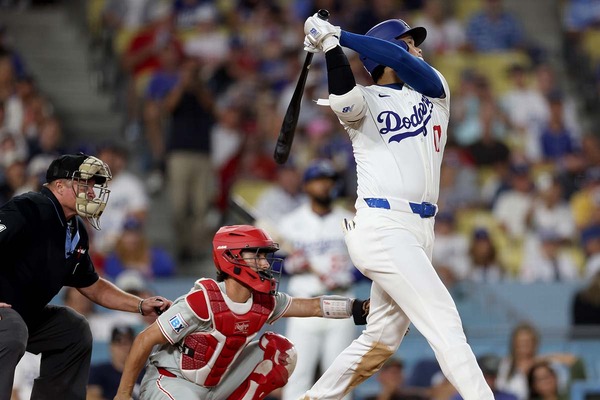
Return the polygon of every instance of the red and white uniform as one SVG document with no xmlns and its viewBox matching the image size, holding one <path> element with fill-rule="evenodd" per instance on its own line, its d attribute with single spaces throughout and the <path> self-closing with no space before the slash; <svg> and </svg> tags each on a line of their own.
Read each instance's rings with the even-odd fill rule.
<svg viewBox="0 0 600 400">
<path fill-rule="evenodd" d="M 157 319 L 157 324 L 169 343 L 160 347 L 151 357 L 141 388 L 142 399 L 182 399 L 191 398 L 214 399 L 225 399 L 238 388 L 250 373 L 263 358 L 263 351 L 257 341 L 251 341 L 266 323 L 271 323 L 278 319 L 289 306 L 291 299 L 287 294 L 279 293 L 275 296 L 256 292 L 246 303 L 236 303 L 227 297 L 224 284 L 208 279 L 199 279 L 189 293 L 177 299 L 170 308 Z"/>
</svg>

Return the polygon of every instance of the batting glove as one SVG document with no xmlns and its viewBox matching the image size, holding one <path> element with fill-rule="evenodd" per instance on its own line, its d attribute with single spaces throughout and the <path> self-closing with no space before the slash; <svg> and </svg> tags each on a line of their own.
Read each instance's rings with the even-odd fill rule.
<svg viewBox="0 0 600 400">
<path fill-rule="evenodd" d="M 318 14 L 314 14 L 305 21 L 304 28 L 304 32 L 309 38 L 312 44 L 324 52 L 326 52 L 339 45 L 339 39 L 341 35 L 341 28 L 338 26 L 334 26 L 329 22 L 318 17 Z"/>
<path fill-rule="evenodd" d="M 306 35 L 304 41 L 304 50 L 311 53 L 318 53 L 322 51 L 316 46 L 313 43 L 308 35 Z"/>
</svg>

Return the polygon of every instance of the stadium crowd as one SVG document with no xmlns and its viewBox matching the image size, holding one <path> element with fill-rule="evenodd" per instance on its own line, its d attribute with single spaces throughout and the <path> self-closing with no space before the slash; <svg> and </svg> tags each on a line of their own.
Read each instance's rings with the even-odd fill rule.
<svg viewBox="0 0 600 400">
<path fill-rule="evenodd" d="M 574 0 L 562 2 L 566 65 L 559 65 L 552 54 L 526 35 L 522 21 L 499 0 L 456 1 L 430 0 L 315 0 L 309 1 L 89 0 L 88 7 L 90 50 L 100 54 L 98 90 L 112 94 L 122 109 L 124 143 L 91 143 L 84 148 L 71 148 L 64 139 L 61 120 L 27 68 L 26 56 L 11 44 L 9 30 L 0 26 L 0 204 L 20 193 L 41 188 L 49 162 L 61 153 L 83 150 L 106 161 L 114 174 L 110 204 L 102 217 L 102 229 L 91 238 L 96 269 L 112 280 L 131 278 L 131 270 L 147 280 L 178 275 L 180 263 L 203 260 L 210 254 L 210 241 L 217 225 L 232 221 L 231 195 L 249 196 L 259 218 L 276 226 L 280 218 L 306 201 L 302 193 L 302 173 L 315 159 L 328 159 L 337 171 L 337 202 L 351 209 L 357 180 L 350 142 L 328 108 L 316 105 L 315 99 L 327 97 L 323 58 L 316 55 L 307 82 L 291 160 L 281 167 L 274 163 L 272 153 L 283 115 L 293 92 L 303 57 L 303 20 L 321 7 L 331 11 L 331 22 L 359 34 L 385 19 L 400 18 L 429 32 L 422 49 L 427 60 L 447 76 L 452 92 L 450 127 L 443 164 L 433 263 L 449 289 L 462 282 L 581 282 L 591 288 L 578 294 L 574 322 L 599 325 L 600 299 L 594 293 L 600 274 L 600 133 L 595 130 L 600 64 L 597 55 L 589 51 L 600 19 L 600 0 Z M 552 369 L 551 361 L 568 368 L 582 368 L 576 355 L 546 356 L 543 363 L 534 354 L 520 364 L 513 352 L 488 368 L 498 388 L 512 392 L 519 400 L 531 398 L 550 399 L 536 382 L 538 372 L 548 368 L 557 388 L 566 390 L 569 381 Z M 148 209 L 161 191 L 168 192 L 174 247 L 168 250 L 151 243 L 145 232 Z M 394 396 L 394 387 L 374 399 L 451 398 L 455 392 L 443 390 L 443 379 L 431 380 L 438 391 Z M 368 84 L 370 79 L 355 53 L 350 59 L 358 84 Z M 539 339 L 533 327 L 529 327 L 533 354 Z M 571 90 L 585 87 L 587 95 L 577 99 Z M 210 223 L 209 212 L 218 215 L 218 224 Z M 401 361 L 385 367 L 402 371 Z M 510 352 L 517 351 L 515 332 Z M 140 168 L 131 168 L 130 160 L 139 161 Z M 249 193 L 243 181 L 258 189 Z M 129 333 L 115 332 L 119 340 Z"/>
</svg>

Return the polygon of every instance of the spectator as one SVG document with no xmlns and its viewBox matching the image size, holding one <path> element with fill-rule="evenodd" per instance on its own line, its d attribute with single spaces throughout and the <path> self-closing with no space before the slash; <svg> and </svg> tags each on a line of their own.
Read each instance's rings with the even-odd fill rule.
<svg viewBox="0 0 600 400">
<path fill-rule="evenodd" d="M 448 146 L 447 144 L 442 162 L 440 181 L 440 193 L 437 204 L 440 209 L 450 212 L 455 212 L 467 210 L 477 206 L 481 204 L 480 189 L 478 185 L 478 180 L 477 169 L 470 164 L 464 155 L 464 151 L 456 146 Z"/>
<path fill-rule="evenodd" d="M 496 382 L 501 360 L 500 357 L 493 354 L 486 354 L 478 358 L 478 363 L 483 373 L 487 383 L 493 391 L 495 400 L 518 400 L 516 396 L 511 393 L 503 391 L 497 388 Z M 457 394 L 450 400 L 462 400 L 461 394 Z"/>
<path fill-rule="evenodd" d="M 528 388 L 529 392 L 528 400 L 569 400 L 570 398 L 567 390 L 560 390 L 557 374 L 549 362 L 544 360 L 542 360 L 535 363 L 530 369 L 527 375 Z"/>
<path fill-rule="evenodd" d="M 581 231 L 581 242 L 586 259 L 584 270 L 584 277 L 587 281 L 600 270 L 600 225 L 594 224 Z"/>
<path fill-rule="evenodd" d="M 114 250 L 117 240 L 123 232 L 127 218 L 134 218 L 143 223 L 146 219 L 149 206 L 148 194 L 140 178 L 129 170 L 129 150 L 113 141 L 100 146 L 98 156 L 107 163 L 113 175 L 113 179 L 110 183 L 111 193 L 110 197 L 111 201 L 102 214 L 102 229 L 94 234 L 92 242 L 94 251 L 105 256 Z"/>
<path fill-rule="evenodd" d="M 520 281 L 524 283 L 543 282 L 565 282 L 578 280 L 580 274 L 579 269 L 570 254 L 562 250 L 562 241 L 560 236 L 556 231 L 549 230 L 539 232 L 534 239 L 526 241 L 525 254 L 520 270 Z"/>
<path fill-rule="evenodd" d="M 105 274 L 113 280 L 124 271 L 135 271 L 147 280 L 151 280 L 157 278 L 169 277 L 175 275 L 175 263 L 169 254 L 163 249 L 159 247 L 151 245 L 144 231 L 144 225 L 142 221 L 134 217 L 130 217 L 125 220 L 123 230 L 117 239 L 114 250 L 107 255 L 104 267 Z"/>
<path fill-rule="evenodd" d="M 426 54 L 437 55 L 446 55 L 455 53 L 464 49 L 466 42 L 465 30 L 460 21 L 455 18 L 451 3 L 440 0 L 425 0 L 422 12 L 414 21 L 414 26 L 423 26 L 427 31 L 427 40 L 420 46 Z"/>
<path fill-rule="evenodd" d="M 436 270 L 448 288 L 450 288 L 456 283 L 465 279 L 469 272 L 469 241 L 465 236 L 457 231 L 455 217 L 451 212 L 441 212 L 436 215 L 436 222 L 434 230 L 436 239 L 436 243 L 433 250 L 432 262 Z"/>
<path fill-rule="evenodd" d="M 273 185 L 260 194 L 256 202 L 256 211 L 259 220 L 263 220 L 272 225 L 279 222 L 281 218 L 288 214 L 307 201 L 306 195 L 302 190 L 302 173 L 293 161 L 289 161 L 285 164 L 281 165 L 277 168 L 277 179 Z"/>
<path fill-rule="evenodd" d="M 211 153 L 211 133 L 214 122 L 214 100 L 212 95 L 206 88 L 200 74 L 200 67 L 196 61 L 186 61 L 180 69 L 180 78 L 177 84 L 165 98 L 164 105 L 171 118 L 170 126 L 167 138 L 167 177 L 174 228 L 177 257 L 180 261 L 189 261 L 203 255 L 204 251 L 198 244 L 204 242 L 203 238 L 209 234 L 209 230 L 205 223 L 206 216 L 215 194 L 213 188 L 214 173 L 210 157 Z"/>
<path fill-rule="evenodd" d="M 193 34 L 188 37 L 184 44 L 184 53 L 187 57 L 201 62 L 207 73 L 211 75 L 221 63 L 226 62 L 229 54 L 229 34 L 218 25 L 219 17 L 216 5 L 211 2 L 206 2 L 196 9 Z"/>
<path fill-rule="evenodd" d="M 144 79 L 159 68 L 161 64 L 160 55 L 165 47 L 172 46 L 177 49 L 179 55 L 183 54 L 182 46 L 175 34 L 173 21 L 170 6 L 162 2 L 153 2 L 150 10 L 149 23 L 134 35 L 122 57 L 123 70 L 128 74 L 126 86 L 127 98 L 127 119 L 128 127 L 135 127 L 139 118 L 140 95 L 144 92 Z"/>
<path fill-rule="evenodd" d="M 590 226 L 600 224 L 600 166 L 593 166 L 586 170 L 582 188 L 573 193 L 570 199 L 570 206 L 577 229 L 581 231 Z"/>
<path fill-rule="evenodd" d="M 349 220 L 353 217 L 349 211 L 333 205 L 337 174 L 330 162 L 325 160 L 316 160 L 305 169 L 303 179 L 303 188 L 310 201 L 300 206 L 282 218 L 277 224 L 278 239 L 287 246 L 284 250 L 287 254 L 284 269 L 289 274 L 288 291 L 294 297 L 310 297 L 326 295 L 338 295 L 354 297 L 352 287 L 356 275 L 360 275 L 351 262 L 344 240 L 343 230 L 338 229 L 340 221 L 345 219 Z M 323 371 L 329 367 L 333 361 L 357 336 L 352 321 L 331 321 L 319 318 L 304 319 L 292 318 L 287 322 L 286 335 L 295 345 L 298 351 L 298 358 L 295 373 L 283 389 L 283 400 L 298 399 L 314 382 L 313 378 L 318 367 Z"/>
<path fill-rule="evenodd" d="M 576 147 L 575 140 L 572 133 L 568 128 L 564 120 L 563 103 L 562 94 L 557 91 L 548 96 L 548 100 L 550 111 L 550 118 L 546 125 L 542 127 L 539 139 L 539 145 L 541 148 L 542 159 L 547 162 L 553 162 L 562 166 L 564 157 L 576 152 Z"/>
<path fill-rule="evenodd" d="M 105 28 L 109 30 L 113 35 L 120 30 L 135 30 L 144 26 L 150 16 L 152 0 L 135 0 L 131 1 L 111 0 L 107 0 L 102 11 L 102 23 Z"/>
<path fill-rule="evenodd" d="M 86 400 L 111 400 L 116 396 L 118 387 L 125 364 L 125 361 L 131 349 L 135 336 L 134 329 L 130 326 L 123 325 L 112 328 L 110 343 L 110 361 L 92 366 L 88 383 L 88 388 Z M 136 380 L 132 395 L 133 400 L 139 400 L 139 386 L 143 377 L 143 371 Z"/>
<path fill-rule="evenodd" d="M 505 272 L 498 260 L 496 246 L 493 241 L 488 230 L 482 227 L 478 227 L 473 230 L 469 250 L 469 271 L 466 279 L 474 282 L 489 283 L 497 282 L 504 279 Z"/>
<path fill-rule="evenodd" d="M 512 166 L 510 180 L 510 188 L 504 192 L 500 193 L 492 210 L 493 215 L 507 235 L 509 239 L 518 241 L 523 239 L 527 231 L 534 206 L 535 190 L 530 173 L 530 168 L 528 164 L 519 162 Z"/>
<path fill-rule="evenodd" d="M 482 0 L 483 5 L 482 9 L 471 16 L 467 23 L 467 38 L 471 49 L 475 51 L 484 53 L 488 52 L 505 51 L 522 48 L 524 45 L 524 33 L 520 22 L 510 13 L 503 9 L 503 0 Z"/>
<path fill-rule="evenodd" d="M 569 205 L 564 198 L 564 191 L 558 177 L 547 174 L 540 174 L 536 182 L 538 198 L 531 214 L 531 219 L 530 226 L 533 232 L 552 231 L 556 232 L 564 243 L 569 243 L 574 241 L 576 232 L 575 227 L 575 223 Z"/>
<path fill-rule="evenodd" d="M 553 368 L 559 368 L 566 375 L 570 375 L 572 379 L 585 378 L 585 369 L 581 360 L 573 354 L 567 353 L 555 353 L 540 355 L 538 351 L 540 340 L 539 334 L 536 328 L 527 323 L 522 323 L 514 327 L 510 340 L 510 354 L 503 359 L 499 367 L 497 382 L 497 387 L 515 394 L 519 400 L 526 400 L 530 398 L 528 379 L 528 375 L 536 362 L 544 360 L 548 362 L 552 363 Z"/>
<path fill-rule="evenodd" d="M 377 381 L 380 386 L 380 390 L 377 394 L 367 397 L 366 400 L 424 400 L 429 398 L 426 395 L 426 389 L 416 388 L 405 388 L 405 379 L 404 364 L 400 359 L 392 357 L 388 359 L 377 373 Z"/>
<path fill-rule="evenodd" d="M 572 324 L 577 327 L 582 326 L 596 325 L 600 327 L 600 271 L 594 274 L 585 287 L 577 291 L 574 296 L 571 310 Z"/>
<path fill-rule="evenodd" d="M 532 160 L 539 160 L 541 156 L 540 151 L 539 137 L 541 128 L 546 125 L 549 118 L 547 102 L 545 95 L 539 88 L 530 84 L 530 70 L 522 64 L 513 64 L 507 72 L 511 81 L 511 87 L 506 93 L 501 96 L 500 101 L 502 108 L 507 115 L 516 137 L 514 139 Z"/>
</svg>

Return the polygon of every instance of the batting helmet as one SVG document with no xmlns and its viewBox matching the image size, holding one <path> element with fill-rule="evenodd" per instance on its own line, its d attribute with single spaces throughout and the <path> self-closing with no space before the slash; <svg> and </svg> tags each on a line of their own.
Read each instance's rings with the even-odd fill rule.
<svg viewBox="0 0 600 400">
<path fill-rule="evenodd" d="M 269 256 L 279 250 L 279 245 L 262 229 L 247 225 L 222 226 L 217 232 L 213 240 L 213 257 L 216 269 L 259 292 L 272 294 L 276 293 L 278 281 L 275 277 L 273 266 L 275 262 L 280 265 L 276 273 L 281 274 L 281 268 L 282 258 L 271 258 L 267 269 L 261 269 L 257 268 L 258 263 L 254 266 L 247 263 L 248 258 L 244 259 L 240 253 L 250 251 L 255 253 L 255 260 L 258 261 L 259 253 L 265 253 Z"/>
<path fill-rule="evenodd" d="M 425 39 L 427 35 L 426 29 L 422 27 L 411 28 L 406 22 L 400 19 L 391 19 L 382 22 L 371 28 L 365 35 L 385 40 L 389 42 L 396 43 L 400 40 L 400 37 L 408 35 L 412 37 L 416 46 L 419 46 Z M 360 54 L 360 58 L 368 72 L 372 74 L 375 69 L 379 64 Z"/>
</svg>

